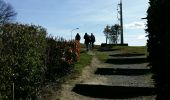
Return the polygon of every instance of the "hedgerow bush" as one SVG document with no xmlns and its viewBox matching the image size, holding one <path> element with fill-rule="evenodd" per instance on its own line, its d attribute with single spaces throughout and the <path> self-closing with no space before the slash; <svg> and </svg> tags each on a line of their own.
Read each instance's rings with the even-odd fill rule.
<svg viewBox="0 0 170 100">
<path fill-rule="evenodd" d="M 149 55 L 148 57 L 152 68 L 151 68 L 154 74 L 153 79 L 154 79 L 156 83 L 155 85 L 157 89 L 157 99 L 160 100 L 168 100 L 170 91 L 170 77 L 169 79 L 170 73 L 170 69 L 169 71 L 170 63 L 170 24 L 169 25 L 170 21 L 170 0 L 149 0 L 149 3 L 150 5 L 148 9 L 147 22 L 148 23 L 147 26 L 148 27 L 146 30 L 148 33 L 148 43 L 147 43 Z"/>
<path fill-rule="evenodd" d="M 57 78 L 59 78 L 65 75 L 66 75 L 71 72 L 74 66 L 74 64 L 77 60 L 76 56 L 76 52 L 73 52 L 74 47 L 75 49 L 75 45 L 74 41 L 67 42 L 67 40 L 66 42 L 63 38 L 59 38 L 49 37 L 47 39 L 47 57 L 46 61 L 47 69 L 46 73 L 47 79 L 54 80 Z"/>
<path fill-rule="evenodd" d="M 2 31 L 0 35 L 1 44 L 0 53 L 0 76 L 1 74 L 0 81 L 0 93 L 2 97 L 7 99 L 11 99 L 12 89 L 12 83 L 16 84 L 15 85 L 15 97 L 17 100 L 20 98 L 31 98 L 35 96 L 39 89 L 44 78 L 44 74 L 46 69 L 45 63 L 44 65 L 46 46 L 46 34 L 47 34 L 45 29 L 39 26 L 30 25 L 12 24 L 5 24 L 1 29 Z"/>
<path fill-rule="evenodd" d="M 57 79 L 69 74 L 72 70 L 74 68 L 74 64 L 79 58 L 80 50 L 79 46 L 80 44 L 79 42 L 71 41 L 67 41 L 61 38 L 55 38 L 51 36 L 47 37 L 47 33 L 45 29 L 39 26 L 30 25 L 16 24 L 6 24 L 0 27 L 0 99 L 6 99 L 11 100 L 13 92 L 12 87 L 13 82 L 15 86 L 14 88 L 15 90 L 15 99 L 17 100 L 24 99 L 22 100 L 29 99 L 36 99 L 42 86 L 43 86 L 45 82 L 54 81 Z"/>
</svg>

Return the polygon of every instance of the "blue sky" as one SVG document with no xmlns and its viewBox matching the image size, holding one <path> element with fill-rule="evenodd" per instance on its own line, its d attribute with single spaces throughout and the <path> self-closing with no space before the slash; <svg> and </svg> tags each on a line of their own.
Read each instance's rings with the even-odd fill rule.
<svg viewBox="0 0 170 100">
<path fill-rule="evenodd" d="M 68 40 L 71 39 L 71 30 L 72 32 L 72 37 L 73 39 L 76 34 L 76 33 L 80 33 L 81 37 L 82 37 L 81 41 L 83 44 L 84 40 L 83 37 L 84 33 L 93 33 L 96 37 L 96 44 L 100 44 L 105 42 L 105 37 L 103 33 L 104 27 L 107 25 L 113 25 L 118 23 L 117 16 L 117 5 L 119 2 L 119 0 L 5 0 L 5 1 L 10 3 L 14 8 L 18 14 L 17 17 L 16 21 L 26 24 L 31 24 L 38 25 L 42 26 L 47 29 L 48 33 L 54 36 L 57 36 L 62 37 Z M 145 20 L 141 20 L 141 18 L 146 17 L 146 13 L 148 6 L 148 0 L 123 0 L 123 6 L 124 28 L 124 39 L 125 43 L 127 43 L 131 46 L 141 46 L 146 45 L 146 41 L 147 39 L 145 36 L 146 34 L 144 30 L 145 28 L 145 24 L 146 24 Z M 80 28 L 79 29 L 72 31 L 72 30 L 76 28 Z"/>
</svg>

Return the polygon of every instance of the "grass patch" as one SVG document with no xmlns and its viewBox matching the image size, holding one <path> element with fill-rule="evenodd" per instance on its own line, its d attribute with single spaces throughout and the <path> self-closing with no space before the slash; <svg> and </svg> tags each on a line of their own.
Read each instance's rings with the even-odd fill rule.
<svg viewBox="0 0 170 100">
<path fill-rule="evenodd" d="M 99 51 L 96 50 L 95 52 L 96 56 L 100 61 L 105 62 L 110 56 L 108 55 L 112 55 L 112 52 L 119 51 L 120 51 L 121 54 L 120 55 L 122 54 L 122 57 L 124 55 L 125 56 L 139 54 L 137 55 L 141 54 L 142 56 L 142 54 L 147 55 L 147 47 L 145 46 L 114 46 L 110 48 L 105 47 L 107 48 L 104 48 L 102 47 L 103 50 L 102 51 L 98 50 Z M 101 49 L 100 46 L 99 49 Z"/>
<path fill-rule="evenodd" d="M 127 54 L 145 54 L 146 56 L 147 52 L 147 47 L 145 46 L 114 46 L 113 49 L 118 49 L 122 52 L 120 53 Z"/>
<path fill-rule="evenodd" d="M 75 72 L 77 73 L 81 73 L 82 70 L 85 66 L 90 65 L 91 61 L 93 56 L 86 53 L 87 52 L 82 52 L 80 56 L 80 60 L 75 64 Z"/>
<path fill-rule="evenodd" d="M 48 97 L 48 100 L 53 100 L 57 98 L 57 99 L 58 100 L 58 98 L 61 94 L 60 93 L 62 83 L 63 85 L 66 81 L 67 82 L 71 84 L 72 80 L 73 80 L 79 76 L 85 66 L 90 65 L 91 61 L 93 56 L 88 54 L 87 53 L 87 52 L 82 51 L 82 53 L 81 53 L 79 61 L 76 63 L 74 67 L 74 71 L 70 73 L 71 74 L 65 76 L 60 79 L 59 79 L 55 82 L 50 82 L 46 84 L 48 85 L 44 86 L 44 89 L 43 87 L 42 91 L 41 95 L 44 96 L 42 95 L 47 95 L 46 100 Z"/>
<path fill-rule="evenodd" d="M 96 56 L 100 61 L 105 62 L 109 57 L 109 56 L 106 52 L 102 52 L 96 51 Z"/>
</svg>

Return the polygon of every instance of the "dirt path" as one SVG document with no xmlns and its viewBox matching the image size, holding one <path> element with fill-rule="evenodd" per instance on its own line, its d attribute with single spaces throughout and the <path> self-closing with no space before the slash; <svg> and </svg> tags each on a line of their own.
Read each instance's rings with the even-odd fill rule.
<svg viewBox="0 0 170 100">
<path fill-rule="evenodd" d="M 142 86 L 146 86 L 151 84 L 150 77 L 151 79 L 151 75 L 147 75 L 135 76 L 134 77 L 130 76 L 118 75 L 114 76 L 108 75 L 98 75 L 94 74 L 97 68 L 118 68 L 129 68 L 138 67 L 138 68 L 146 66 L 146 63 L 138 64 L 118 65 L 103 63 L 101 62 L 94 56 L 90 65 L 85 67 L 83 70 L 81 75 L 75 79 L 70 80 L 64 84 L 62 85 L 62 89 L 60 95 L 61 93 L 60 97 L 54 99 L 54 100 L 58 99 L 56 100 L 110 100 L 112 99 L 108 99 L 94 98 L 82 95 L 79 94 L 72 91 L 72 90 L 77 83 L 96 84 L 100 85 L 105 84 L 119 86 L 139 86 L 139 84 Z M 139 97 L 127 99 L 119 99 L 122 100 L 154 100 L 155 98 L 155 96 L 147 96 L 143 97 Z M 91 51 L 90 54 L 93 54 Z M 120 100 L 118 99 L 113 99 L 116 100 Z"/>
<path fill-rule="evenodd" d="M 92 99 L 92 98 L 80 95 L 72 91 L 72 90 L 74 87 L 76 83 L 82 83 L 86 80 L 90 80 L 95 79 L 96 75 L 94 73 L 96 69 L 100 64 L 99 59 L 98 61 L 96 57 L 95 56 L 92 60 L 92 61 L 90 65 L 85 67 L 83 70 L 81 75 L 77 78 L 73 80 L 68 81 L 68 82 L 63 85 L 62 84 L 61 97 L 58 99 L 63 100 L 99 100 L 97 99 Z"/>
</svg>

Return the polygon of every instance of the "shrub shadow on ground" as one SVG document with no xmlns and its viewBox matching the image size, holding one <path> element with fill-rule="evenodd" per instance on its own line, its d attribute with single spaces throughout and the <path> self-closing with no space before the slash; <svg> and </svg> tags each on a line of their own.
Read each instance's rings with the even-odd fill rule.
<svg viewBox="0 0 170 100">
<path fill-rule="evenodd" d="M 155 88 L 153 87 L 135 87 L 119 86 L 113 86 L 101 85 L 97 85 L 81 84 L 76 84 L 74 88 L 71 90 L 79 94 L 86 96 L 97 98 L 115 99 L 123 99 L 136 97 L 141 96 L 148 96 L 155 95 Z"/>
<path fill-rule="evenodd" d="M 115 64 L 120 64 L 118 65 L 127 64 L 136 64 L 147 63 L 148 62 L 146 58 L 110 58 L 104 63 Z"/>
<path fill-rule="evenodd" d="M 124 53 L 126 54 L 118 54 L 110 55 L 108 56 L 117 57 L 127 57 L 140 56 L 144 56 L 146 55 L 141 53 L 141 54 L 128 53 Z"/>
<path fill-rule="evenodd" d="M 149 69 L 130 69 L 116 68 L 98 68 L 95 73 L 95 74 L 104 75 L 122 75 L 135 76 L 139 75 L 150 74 L 151 72 L 151 70 Z"/>
<path fill-rule="evenodd" d="M 114 51 L 121 50 L 119 49 L 107 48 L 99 48 L 98 51 L 103 52 Z"/>
<path fill-rule="evenodd" d="M 84 53 L 88 51 L 84 50 L 82 51 L 80 51 L 80 53 Z"/>
</svg>

